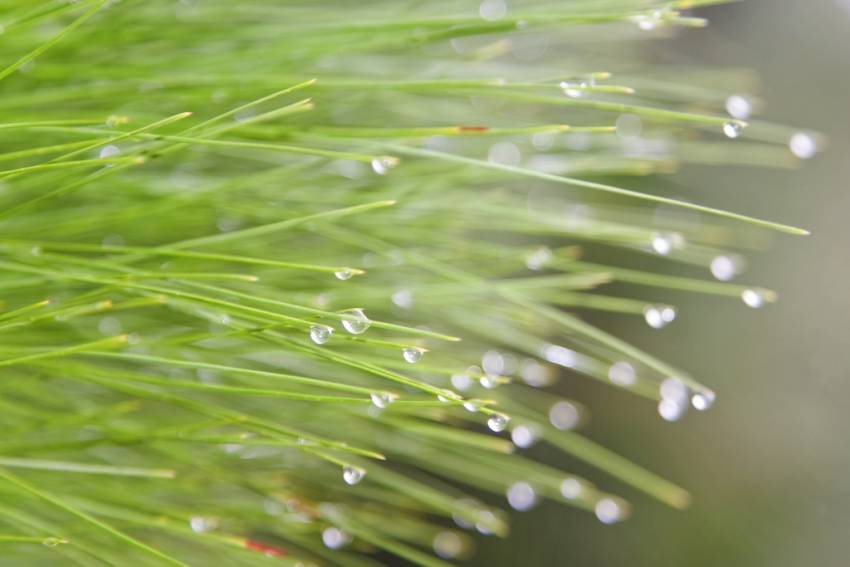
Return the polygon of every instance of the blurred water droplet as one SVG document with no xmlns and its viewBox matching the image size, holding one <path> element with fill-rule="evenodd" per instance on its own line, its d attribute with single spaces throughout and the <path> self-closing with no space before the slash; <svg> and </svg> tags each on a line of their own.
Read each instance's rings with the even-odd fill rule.
<svg viewBox="0 0 850 567">
<path fill-rule="evenodd" d="M 566 478 L 560 485 L 560 491 L 563 497 L 569 500 L 573 500 L 579 497 L 582 492 L 582 486 L 580 482 L 573 478 Z"/>
<path fill-rule="evenodd" d="M 659 389 L 659 394 L 662 399 L 669 399 L 681 404 L 687 401 L 689 394 L 689 389 L 682 381 L 682 380 L 676 377 L 669 377 L 661 382 Z"/>
<path fill-rule="evenodd" d="M 359 483 L 363 479 L 366 474 L 366 471 L 360 468 L 352 466 L 343 466 L 343 478 L 346 484 L 350 485 L 354 485 Z"/>
<path fill-rule="evenodd" d="M 331 337 L 333 332 L 333 328 L 321 325 L 315 325 L 310 327 L 309 333 L 311 340 L 315 343 L 320 345 L 328 342 Z"/>
<path fill-rule="evenodd" d="M 480 379 L 480 383 L 484 388 L 489 389 L 493 389 L 497 388 L 500 384 L 499 376 L 490 374 L 486 374 Z"/>
<path fill-rule="evenodd" d="M 723 124 L 722 129 L 725 136 L 731 139 L 735 139 L 739 137 L 742 131 L 742 127 L 740 123 L 730 121 Z"/>
<path fill-rule="evenodd" d="M 752 110 L 752 104 L 747 98 L 741 95 L 732 95 L 727 98 L 725 104 L 726 111 L 731 117 L 742 120 L 746 120 L 751 116 Z"/>
<path fill-rule="evenodd" d="M 634 368 L 630 363 L 623 361 L 619 361 L 611 365 L 608 372 L 609 379 L 614 383 L 621 386 L 632 386 L 636 381 L 636 372 Z"/>
<path fill-rule="evenodd" d="M 402 350 L 402 355 L 404 360 L 409 363 L 413 364 L 419 361 L 422 357 L 425 351 L 423 349 L 416 347 L 407 347 Z"/>
<path fill-rule="evenodd" d="M 526 267 L 530 270 L 535 271 L 541 271 L 553 256 L 552 252 L 548 247 L 542 246 L 533 250 L 533 251 L 526 255 L 525 260 Z"/>
<path fill-rule="evenodd" d="M 387 392 L 375 392 L 370 394 L 371 400 L 374 406 L 380 409 L 384 409 L 387 407 L 397 399 L 397 396 L 391 393 Z"/>
<path fill-rule="evenodd" d="M 373 171 L 379 175 L 386 175 L 389 170 L 397 166 L 399 162 L 399 159 L 389 156 L 383 156 L 372 159 L 371 164 Z"/>
<path fill-rule="evenodd" d="M 481 18 L 487 21 L 497 21 L 503 18 L 507 12 L 507 6 L 505 0 L 482 0 L 479 7 L 479 14 Z"/>
<path fill-rule="evenodd" d="M 670 422 L 677 421 L 683 416 L 688 406 L 686 403 L 682 403 L 670 398 L 666 398 L 659 401 L 658 406 L 658 413 L 663 419 Z"/>
<path fill-rule="evenodd" d="M 702 390 L 694 393 L 691 398 L 691 402 L 694 408 L 700 411 L 704 411 L 710 409 L 714 403 L 716 396 L 714 392 L 709 390 Z"/>
<path fill-rule="evenodd" d="M 507 426 L 510 419 L 509 417 L 503 414 L 496 413 L 491 415 L 488 419 L 487 424 L 490 430 L 494 432 L 500 432 L 504 431 Z"/>
<path fill-rule="evenodd" d="M 710 271 L 715 278 L 721 281 L 730 281 L 738 274 L 738 266 L 736 261 L 732 257 L 724 255 L 719 255 L 712 259 L 710 266 Z"/>
<path fill-rule="evenodd" d="M 476 402 L 472 400 L 468 400 L 462 403 L 464 409 L 470 412 L 474 413 L 480 411 L 480 405 Z"/>
<path fill-rule="evenodd" d="M 537 435 L 533 427 L 528 425 L 519 425 L 514 427 L 511 433 L 512 442 L 518 447 L 524 449 L 533 446 L 537 440 Z"/>
<path fill-rule="evenodd" d="M 622 505 L 612 498 L 603 498 L 598 501 L 594 507 L 594 511 L 599 521 L 605 524 L 612 524 L 620 521 L 623 517 L 623 510 Z"/>
<path fill-rule="evenodd" d="M 462 538 L 456 533 L 452 531 L 445 530 L 438 533 L 434 538 L 432 543 L 434 551 L 438 556 L 444 559 L 452 559 L 456 558 L 463 553 L 465 546 Z"/>
<path fill-rule="evenodd" d="M 804 132 L 798 132 L 793 134 L 789 140 L 789 148 L 794 155 L 801 159 L 810 159 L 816 155 L 818 151 L 817 143 L 814 137 L 808 133 Z"/>
<path fill-rule="evenodd" d="M 660 255 L 667 255 L 674 249 L 675 237 L 670 233 L 659 233 L 661 232 L 651 234 L 650 242 L 653 250 Z"/>
<path fill-rule="evenodd" d="M 325 546 L 331 549 L 339 549 L 350 543 L 352 539 L 350 535 L 335 527 L 326 527 L 322 533 L 322 540 Z"/>
<path fill-rule="evenodd" d="M 343 313 L 342 324 L 346 331 L 352 334 L 360 334 L 366 331 L 370 327 L 371 322 L 362 309 L 356 308 L 355 309 L 351 309 Z"/>
<path fill-rule="evenodd" d="M 196 516 L 190 519 L 190 527 L 194 533 L 203 533 L 211 531 L 217 528 L 218 524 L 218 520 L 216 518 Z"/>
<path fill-rule="evenodd" d="M 121 153 L 120 148 L 114 145 L 110 144 L 105 146 L 100 149 L 98 156 L 101 159 L 109 158 L 117 156 Z"/>
<path fill-rule="evenodd" d="M 568 401 L 562 400 L 552 405 L 549 411 L 548 415 L 550 423 L 557 429 L 564 431 L 570 430 L 578 425 L 580 418 L 579 412 L 575 405 Z"/>
<path fill-rule="evenodd" d="M 453 374 L 451 377 L 451 382 L 453 386 L 457 389 L 461 391 L 465 391 L 469 389 L 473 384 L 473 380 L 466 374 Z"/>
<path fill-rule="evenodd" d="M 513 509 L 520 511 L 527 511 L 534 507 L 537 502 L 537 496 L 532 486 L 526 482 L 521 481 L 513 484 L 507 489 L 506 494 L 508 502 Z"/>
<path fill-rule="evenodd" d="M 651 305 L 644 308 L 644 317 L 647 324 L 654 329 L 660 329 L 664 327 L 674 320 L 676 316 L 676 310 L 670 306 L 653 306 Z"/>
<path fill-rule="evenodd" d="M 741 297 L 742 301 L 749 307 L 755 309 L 762 307 L 765 302 L 765 298 L 763 292 L 753 289 L 747 289 L 742 292 Z"/>
<path fill-rule="evenodd" d="M 334 272 L 334 276 L 339 280 L 348 280 L 352 278 L 354 274 L 353 270 L 349 268 L 345 268 Z"/>
<path fill-rule="evenodd" d="M 410 309 L 413 304 L 413 294 L 411 290 L 407 289 L 402 289 L 392 293 L 391 300 L 394 305 L 403 309 Z"/>
</svg>

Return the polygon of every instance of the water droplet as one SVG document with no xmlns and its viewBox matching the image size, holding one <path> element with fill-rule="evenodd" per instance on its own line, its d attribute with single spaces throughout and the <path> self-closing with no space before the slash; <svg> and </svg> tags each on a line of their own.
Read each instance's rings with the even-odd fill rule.
<svg viewBox="0 0 850 567">
<path fill-rule="evenodd" d="M 330 327 L 321 325 L 312 325 L 309 332 L 311 340 L 315 343 L 320 345 L 328 342 L 331 337 L 334 330 Z"/>
<path fill-rule="evenodd" d="M 121 153 L 120 148 L 114 145 L 110 144 L 105 146 L 101 148 L 99 152 L 98 157 L 102 159 L 114 157 Z"/>
<path fill-rule="evenodd" d="M 650 242 L 653 250 L 660 255 L 668 255 L 673 250 L 676 239 L 675 236 L 670 233 L 663 233 L 660 232 L 651 234 Z"/>
<path fill-rule="evenodd" d="M 370 394 L 371 400 L 374 406 L 380 409 L 384 409 L 394 402 L 398 397 L 397 395 L 387 392 L 376 392 Z"/>
<path fill-rule="evenodd" d="M 480 404 L 473 400 L 468 400 L 463 402 L 463 407 L 468 411 L 474 413 L 480 411 Z"/>
<path fill-rule="evenodd" d="M 553 255 L 551 250 L 547 247 L 541 246 L 528 253 L 525 257 L 525 264 L 528 269 L 534 271 L 539 271 L 543 269 L 547 263 L 551 260 Z"/>
<path fill-rule="evenodd" d="M 612 524 L 621 520 L 624 514 L 623 507 L 618 501 L 612 498 L 601 498 L 596 504 L 594 508 L 595 514 L 600 521 L 605 524 Z"/>
<path fill-rule="evenodd" d="M 694 408 L 700 411 L 704 411 L 710 409 L 714 403 L 716 396 L 714 392 L 710 390 L 704 390 L 695 392 L 691 398 L 691 402 Z"/>
<path fill-rule="evenodd" d="M 507 426 L 510 419 L 507 415 L 496 413 L 489 416 L 487 424 L 490 430 L 494 432 L 500 432 L 504 431 Z"/>
<path fill-rule="evenodd" d="M 762 307 L 765 302 L 765 298 L 763 292 L 753 289 L 748 289 L 742 292 L 741 297 L 742 301 L 749 307 L 755 309 Z"/>
<path fill-rule="evenodd" d="M 634 368 L 630 363 L 623 361 L 619 361 L 611 365 L 608 372 L 609 379 L 614 383 L 621 386 L 632 386 L 636 381 L 636 372 Z"/>
<path fill-rule="evenodd" d="M 673 399 L 666 398 L 659 401 L 658 406 L 658 414 L 665 420 L 671 422 L 678 421 L 684 414 L 688 407 L 686 403 L 681 403 Z"/>
<path fill-rule="evenodd" d="M 676 309 L 670 306 L 647 306 L 644 310 L 644 317 L 647 324 L 654 329 L 660 329 L 664 327 L 674 320 L 676 316 Z"/>
<path fill-rule="evenodd" d="M 47 537 L 42 540 L 42 544 L 46 547 L 51 547 L 49 548 L 55 547 L 61 544 L 67 544 L 69 541 L 61 538 L 53 537 Z"/>
<path fill-rule="evenodd" d="M 730 121 L 723 124 L 722 129 L 724 135 L 731 139 L 735 139 L 739 137 L 743 128 L 741 124 L 737 122 Z"/>
<path fill-rule="evenodd" d="M 674 401 L 679 404 L 685 403 L 687 401 L 689 394 L 689 389 L 682 381 L 682 380 L 676 377 L 669 377 L 661 382 L 659 389 L 659 394 L 662 399 L 666 399 Z"/>
<path fill-rule="evenodd" d="M 325 546 L 331 549 L 339 549 L 351 542 L 352 538 L 349 534 L 335 527 L 326 527 L 322 533 L 322 540 Z"/>
<path fill-rule="evenodd" d="M 568 401 L 563 400 L 553 404 L 549 411 L 548 415 L 550 423 L 557 429 L 564 431 L 570 430 L 577 426 L 580 420 L 580 414 L 576 406 L 572 403 Z"/>
<path fill-rule="evenodd" d="M 362 309 L 356 308 L 355 309 L 351 309 L 343 313 L 342 324 L 346 331 L 352 334 L 360 334 L 366 331 L 370 327 L 371 322 Z"/>
<path fill-rule="evenodd" d="M 595 81 L 591 79 L 583 80 L 561 81 L 559 85 L 565 95 L 571 98 L 581 98 L 588 92 L 586 89 L 594 85 Z"/>
<path fill-rule="evenodd" d="M 477 515 L 477 519 L 475 525 L 476 530 L 483 535 L 492 535 L 493 532 L 491 528 L 492 525 L 498 522 L 498 519 L 492 511 L 486 510 L 482 510 Z"/>
<path fill-rule="evenodd" d="M 490 374 L 486 374 L 480 379 L 480 383 L 484 388 L 489 389 L 493 389 L 497 388 L 500 384 L 499 376 Z"/>
<path fill-rule="evenodd" d="M 218 520 L 215 518 L 196 516 L 190 519 L 190 526 L 193 532 L 198 533 L 203 533 L 211 531 L 218 527 Z"/>
<path fill-rule="evenodd" d="M 446 530 L 438 533 L 435 537 L 432 544 L 435 553 L 440 557 L 444 559 L 455 559 L 463 553 L 465 546 L 462 538 L 455 532 Z"/>
<path fill-rule="evenodd" d="M 534 507 L 537 502 L 537 496 L 532 486 L 526 482 L 521 481 L 513 484 L 507 489 L 506 494 L 508 502 L 513 509 L 520 511 L 527 511 Z"/>
<path fill-rule="evenodd" d="M 738 263 L 731 256 L 721 255 L 712 259 L 710 265 L 710 271 L 715 278 L 721 281 L 730 281 L 738 274 Z"/>
<path fill-rule="evenodd" d="M 343 467 L 343 478 L 345 482 L 349 485 L 354 485 L 359 483 L 363 479 L 366 474 L 366 470 L 356 467 L 347 465 Z"/>
<path fill-rule="evenodd" d="M 522 161 L 522 153 L 516 144 L 509 142 L 499 142 L 492 145 L 488 151 L 488 162 L 508 166 L 518 166 Z"/>
<path fill-rule="evenodd" d="M 392 293 L 391 300 L 394 305 L 403 309 L 410 309 L 413 304 L 413 294 L 411 290 L 407 289 L 402 289 Z"/>
<path fill-rule="evenodd" d="M 543 357 L 549 362 L 568 368 L 575 368 L 578 363 L 578 356 L 576 352 L 572 350 L 562 346 L 547 344 L 542 350 Z"/>
<path fill-rule="evenodd" d="M 530 386 L 535 387 L 542 387 L 547 386 L 553 383 L 555 379 L 555 375 L 551 367 L 540 363 L 533 359 L 525 359 L 520 366 L 520 375 L 523 381 Z"/>
<path fill-rule="evenodd" d="M 355 272 L 350 268 L 345 268 L 334 272 L 334 276 L 339 280 L 348 280 L 352 278 Z"/>
<path fill-rule="evenodd" d="M 458 374 L 453 374 L 451 377 L 451 382 L 453 386 L 457 389 L 461 391 L 465 391 L 469 389 L 472 385 L 473 381 L 470 376 L 464 373 L 460 373 Z"/>
<path fill-rule="evenodd" d="M 582 485 L 576 478 L 567 478 L 560 484 L 560 491 L 563 497 L 569 500 L 573 500 L 579 497 L 582 492 Z"/>
<path fill-rule="evenodd" d="M 487 21 L 497 21 L 503 18 L 507 12 L 507 6 L 505 0 L 482 0 L 479 7 L 479 14 L 481 18 Z"/>
<path fill-rule="evenodd" d="M 383 156 L 372 159 L 371 164 L 373 171 L 379 175 L 385 175 L 391 169 L 397 166 L 399 162 L 398 158 L 390 156 Z"/>
<path fill-rule="evenodd" d="M 752 110 L 752 104 L 747 98 L 741 95 L 733 95 L 728 97 L 725 103 L 725 107 L 727 112 L 731 117 L 742 120 L 746 120 L 751 116 Z"/>
<path fill-rule="evenodd" d="M 528 425 L 519 425 L 514 427 L 511 433 L 512 442 L 518 447 L 524 449 L 533 446 L 537 440 L 537 435 L 533 427 Z"/>
<path fill-rule="evenodd" d="M 811 134 L 804 132 L 798 132 L 793 134 L 789 140 L 789 148 L 794 155 L 801 159 L 810 159 L 816 155 L 818 151 L 818 147 L 817 142 Z"/>
<path fill-rule="evenodd" d="M 419 361 L 422 357 L 425 351 L 421 348 L 415 347 L 407 347 L 402 350 L 402 355 L 404 360 L 409 363 L 413 364 Z"/>
</svg>

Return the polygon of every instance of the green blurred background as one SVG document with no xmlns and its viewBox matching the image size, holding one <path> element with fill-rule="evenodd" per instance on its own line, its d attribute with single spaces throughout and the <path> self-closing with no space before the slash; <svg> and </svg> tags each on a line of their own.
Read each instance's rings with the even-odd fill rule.
<svg viewBox="0 0 850 567">
<path fill-rule="evenodd" d="M 761 77 L 760 95 L 767 104 L 759 117 L 822 131 L 831 139 L 829 150 L 796 171 L 690 169 L 676 174 L 694 190 L 688 198 L 810 228 L 814 235 L 807 238 L 779 237 L 764 253 L 752 255 L 744 281 L 760 281 L 780 291 L 780 303 L 755 312 L 732 302 L 688 296 L 676 324 L 659 333 L 647 333 L 645 325 L 614 319 L 599 321 L 606 327 L 690 370 L 719 392 L 718 402 L 710 413 L 688 416 L 676 425 L 661 422 L 652 405 L 578 378 L 567 379 L 563 392 L 577 396 L 595 410 L 588 435 L 692 490 L 694 505 L 684 513 L 670 510 L 596 473 L 591 477 L 628 495 L 636 506 L 633 520 L 614 526 L 603 526 L 584 513 L 547 503 L 528 513 L 515 515 L 512 538 L 483 541 L 473 565 L 731 566 L 817 566 L 850 564 L 850 523 L 845 515 L 850 505 L 850 416 L 850 193 L 844 188 L 850 173 L 850 0 L 750 0 L 698 11 L 712 22 L 708 29 L 683 32 L 676 40 L 654 42 L 649 51 L 662 63 L 699 63 L 756 69 Z M 590 471 L 565 459 L 559 463 L 567 470 Z M 543 448 L 533 450 L 551 460 Z"/>
</svg>

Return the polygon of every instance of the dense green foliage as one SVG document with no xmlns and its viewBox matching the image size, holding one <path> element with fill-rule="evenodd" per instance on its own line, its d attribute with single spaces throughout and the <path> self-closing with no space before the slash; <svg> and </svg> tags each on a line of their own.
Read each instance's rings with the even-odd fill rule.
<svg viewBox="0 0 850 567">
<path fill-rule="evenodd" d="M 741 268 L 736 249 L 756 248 L 767 231 L 805 234 L 799 229 L 671 198 L 659 176 L 687 163 L 794 166 L 787 129 L 726 116 L 727 96 L 750 86 L 747 74 L 644 65 L 636 54 L 646 39 L 704 21 L 676 10 L 709 3 L 626 0 L 528 1 L 504 11 L 502 2 L 292 1 L 0 1 L 3 54 L 0 70 L 0 265 L 2 269 L 0 420 L 0 565 L 253 565 L 265 563 L 378 565 L 384 552 L 433 567 L 470 553 L 473 538 L 450 524 L 507 536 L 505 515 L 463 492 L 505 494 L 517 510 L 546 497 L 588 510 L 606 523 L 625 518 L 630 505 L 603 486 L 613 476 L 674 507 L 687 507 L 688 493 L 575 433 L 587 409 L 553 390 L 561 371 L 594 378 L 658 404 L 663 418 L 677 420 L 689 405 L 707 410 L 715 394 L 693 377 L 583 321 L 581 312 L 599 310 L 641 317 L 657 329 L 675 319 L 675 308 L 598 290 L 612 281 L 742 299 L 753 308 L 776 298 L 770 290 L 727 282 Z M 540 440 L 601 469 L 597 484 L 527 459 L 516 450 Z M 592 257 L 600 249 L 617 249 L 626 266 L 599 265 Z M 706 277 L 665 276 L 662 262 L 679 262 Z M 657 272 L 631 269 L 653 255 Z"/>
</svg>

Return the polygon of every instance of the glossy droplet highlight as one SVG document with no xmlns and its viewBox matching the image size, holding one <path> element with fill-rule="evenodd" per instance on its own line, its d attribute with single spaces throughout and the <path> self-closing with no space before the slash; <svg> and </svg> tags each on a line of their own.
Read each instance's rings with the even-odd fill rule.
<svg viewBox="0 0 850 567">
<path fill-rule="evenodd" d="M 352 466 L 344 466 L 343 469 L 343 478 L 346 484 L 351 485 L 355 485 L 362 481 L 366 474 L 366 471 L 360 468 Z"/>
<path fill-rule="evenodd" d="M 403 359 L 407 362 L 411 364 L 417 363 L 421 359 L 424 354 L 424 349 L 416 347 L 407 347 L 402 350 Z"/>
<path fill-rule="evenodd" d="M 320 345 L 327 343 L 330 339 L 333 332 L 333 328 L 327 326 L 319 325 L 315 325 L 311 327 L 309 332 L 311 340 L 315 343 Z"/>
<path fill-rule="evenodd" d="M 343 313 L 342 324 L 346 331 L 352 334 L 360 334 L 366 331 L 370 327 L 371 322 L 365 314 L 363 310 L 358 308 L 349 310 Z"/>
<path fill-rule="evenodd" d="M 486 374 L 480 379 L 480 383 L 484 388 L 489 389 L 493 389 L 497 388 L 500 384 L 499 376 L 490 374 Z"/>
<path fill-rule="evenodd" d="M 644 317 L 647 325 L 655 329 L 661 329 L 676 319 L 676 309 L 670 306 L 648 306 L 644 308 Z"/>
<path fill-rule="evenodd" d="M 490 430 L 494 432 L 500 432 L 504 431 L 507 426 L 510 419 L 509 417 L 503 414 L 496 413 L 491 415 L 488 419 L 487 424 Z"/>
<path fill-rule="evenodd" d="M 789 140 L 789 148 L 793 155 L 801 159 L 811 159 L 818 153 L 818 146 L 816 140 L 811 134 L 804 132 L 798 132 L 793 134 Z"/>
<path fill-rule="evenodd" d="M 731 139 L 735 139 L 739 137 L 743 128 L 740 123 L 730 121 L 723 124 L 722 128 L 723 134 L 727 137 Z"/>
<path fill-rule="evenodd" d="M 752 113 L 752 105 L 749 99 L 741 95 L 733 95 L 728 97 L 725 103 L 725 107 L 727 112 L 731 117 L 742 120 L 748 119 Z"/>
<path fill-rule="evenodd" d="M 352 278 L 354 274 L 353 270 L 349 268 L 345 268 L 334 272 L 334 276 L 339 280 L 348 280 Z"/>
<path fill-rule="evenodd" d="M 379 175 L 386 175 L 389 170 L 397 166 L 399 162 L 398 158 L 386 156 L 375 157 L 371 162 L 372 170 Z"/>
<path fill-rule="evenodd" d="M 753 289 L 747 289 L 741 293 L 741 298 L 745 305 L 751 308 L 756 309 L 762 307 L 765 302 L 765 298 L 763 292 Z"/>
<path fill-rule="evenodd" d="M 376 392 L 370 394 L 371 401 L 374 406 L 380 409 L 385 409 L 399 397 L 394 394 L 387 392 Z"/>
<path fill-rule="evenodd" d="M 660 255 L 668 255 L 674 248 L 675 237 L 670 233 L 663 233 L 659 232 L 657 233 L 653 233 L 650 239 L 650 243 L 653 250 Z"/>
<path fill-rule="evenodd" d="M 55 547 L 61 544 L 67 544 L 68 540 L 56 537 L 47 537 L 42 540 L 42 544 L 46 547 L 51 547 L 49 548 Z"/>
<path fill-rule="evenodd" d="M 696 392 L 691 396 L 691 403 L 693 407 L 699 411 L 705 411 L 711 408 L 715 401 L 716 396 L 714 392 L 709 390 L 702 391 Z"/>
<path fill-rule="evenodd" d="M 717 280 L 724 281 L 730 281 L 738 274 L 738 263 L 732 257 L 724 255 L 719 255 L 712 259 L 710 266 L 710 270 L 712 274 Z"/>
</svg>

